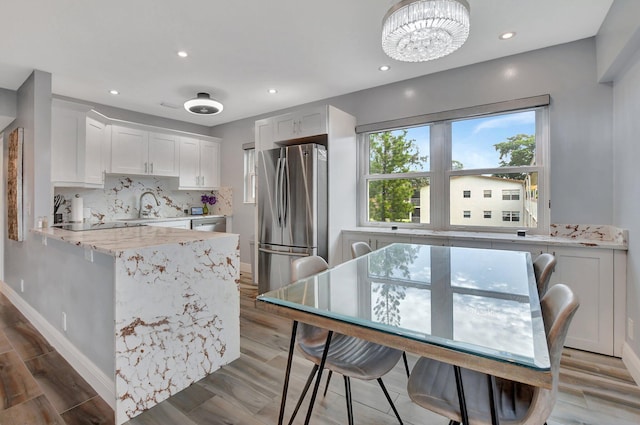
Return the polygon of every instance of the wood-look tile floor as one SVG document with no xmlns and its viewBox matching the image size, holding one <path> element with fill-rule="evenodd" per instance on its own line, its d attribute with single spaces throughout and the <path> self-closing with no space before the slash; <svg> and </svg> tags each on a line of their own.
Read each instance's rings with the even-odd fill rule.
<svg viewBox="0 0 640 425">
<path fill-rule="evenodd" d="M 277 423 L 282 385 L 291 328 L 290 322 L 254 309 L 256 289 L 243 274 L 241 280 L 241 354 L 240 358 L 130 421 L 125 425 L 271 425 Z M 0 425 L 96 425 L 113 423 L 113 412 L 49 345 L 4 297 L 0 298 Z M 558 401 L 547 425 L 640 425 L 640 389 L 633 381 L 620 359 L 567 349 L 563 355 Z M 385 398 L 376 383 L 352 380 L 355 423 L 370 425 L 397 424 L 396 420 Z M 406 376 L 401 363 L 383 379 L 406 425 L 447 425 L 448 420 L 412 404 L 406 393 Z M 318 396 L 311 423 L 321 425 L 338 425 L 347 423 L 343 381 L 335 376 L 325 397 Z M 295 356 L 287 405 L 289 414 L 294 406 L 311 366 L 308 360 Z M 299 414 L 295 424 L 303 423 L 303 414 Z M 417 358 L 409 355 L 410 366 Z"/>
</svg>

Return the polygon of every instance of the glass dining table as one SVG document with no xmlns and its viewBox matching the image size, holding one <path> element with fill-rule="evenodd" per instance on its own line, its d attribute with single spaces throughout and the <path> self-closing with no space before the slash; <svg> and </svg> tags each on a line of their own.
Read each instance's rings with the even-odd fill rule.
<svg viewBox="0 0 640 425">
<path fill-rule="evenodd" d="M 336 332 L 357 337 L 452 364 L 458 379 L 460 367 L 485 373 L 491 377 L 489 384 L 493 393 L 495 376 L 545 388 L 552 388 L 549 354 L 530 253 L 526 252 L 395 243 L 366 255 L 346 262 L 328 270 L 259 296 L 256 307 L 293 320 L 292 332 L 279 421 L 282 421 L 298 322 L 308 323 Z M 457 382 L 463 422 L 467 422 L 462 382 Z M 306 417 L 308 422 L 320 379 L 319 374 Z M 493 423 L 499 423 L 494 408 Z"/>
</svg>

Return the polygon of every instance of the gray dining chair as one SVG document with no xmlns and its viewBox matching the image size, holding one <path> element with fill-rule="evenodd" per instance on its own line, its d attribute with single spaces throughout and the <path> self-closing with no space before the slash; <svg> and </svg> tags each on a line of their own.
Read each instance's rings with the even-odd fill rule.
<svg viewBox="0 0 640 425">
<path fill-rule="evenodd" d="M 495 397 L 499 421 L 511 425 L 536 425 L 545 424 L 555 404 L 558 387 L 560 360 L 563 346 L 571 320 L 579 305 L 579 301 L 569 287 L 563 284 L 557 284 L 548 290 L 541 302 L 542 313 L 549 351 L 552 376 L 552 389 L 546 389 L 500 378 L 495 379 Z M 460 424 L 461 418 L 453 366 L 436 360 L 420 358 L 413 370 L 407 388 L 411 400 L 420 406 L 449 418 L 451 424 Z M 486 374 L 462 368 L 461 372 L 469 419 L 473 425 L 487 425 L 491 424 L 488 378 Z"/>
<path fill-rule="evenodd" d="M 354 337 L 334 333 L 330 340 L 329 349 L 325 362 L 324 368 L 332 372 L 341 373 L 344 378 L 348 421 L 349 425 L 353 425 L 353 412 L 350 377 L 362 380 L 376 380 L 381 388 L 400 424 L 404 424 L 382 380 L 382 376 L 388 373 L 397 363 L 403 351 L 387 347 Z M 297 347 L 303 356 L 314 363 L 289 423 L 292 424 L 310 386 L 319 369 L 329 331 L 309 324 L 300 323 L 296 337 Z M 294 260 L 291 265 L 291 274 L 293 282 L 328 269 L 328 264 L 319 256 L 310 256 Z M 313 404 L 314 400 L 309 403 Z"/>
<path fill-rule="evenodd" d="M 364 242 L 353 242 L 351 248 L 352 258 L 356 258 L 367 254 L 373 251 L 368 243 Z M 407 377 L 411 376 L 410 375 L 410 370 L 407 357 L 406 352 L 403 351 L 402 356 L 405 369 Z M 330 372 L 327 382 L 327 386 L 332 373 Z M 325 389 L 325 395 L 326 393 L 326 387 Z"/>
<path fill-rule="evenodd" d="M 533 263 L 534 272 L 538 290 L 539 297 L 541 300 L 547 291 L 551 276 L 554 270 L 557 261 L 554 255 L 547 253 L 542 253 L 536 257 Z"/>
</svg>

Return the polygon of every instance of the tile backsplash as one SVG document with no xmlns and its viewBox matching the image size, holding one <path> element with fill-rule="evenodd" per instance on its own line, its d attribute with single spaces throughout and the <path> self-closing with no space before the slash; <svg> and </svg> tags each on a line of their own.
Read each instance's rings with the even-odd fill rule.
<svg viewBox="0 0 640 425">
<path fill-rule="evenodd" d="M 176 180 L 171 178 L 140 176 L 129 176 L 107 175 L 103 189 L 66 188 L 62 187 L 55 188 L 55 194 L 64 196 L 64 200 L 57 212 L 62 213 L 64 221 L 69 221 L 71 217 L 71 199 L 77 195 L 83 198 L 83 206 L 91 210 L 90 222 L 104 222 L 126 218 L 138 218 L 140 208 L 140 196 L 145 192 L 149 191 L 155 196 L 159 204 L 158 206 L 151 195 L 146 195 L 143 200 L 143 208 L 149 211 L 149 217 L 171 217 L 184 216 L 184 210 L 194 206 L 204 206 L 200 200 L 203 194 L 216 195 L 217 201 L 213 206 L 209 205 L 209 214 L 220 215 L 232 215 L 232 189 L 227 187 L 209 191 L 183 191 L 175 190 Z"/>
</svg>

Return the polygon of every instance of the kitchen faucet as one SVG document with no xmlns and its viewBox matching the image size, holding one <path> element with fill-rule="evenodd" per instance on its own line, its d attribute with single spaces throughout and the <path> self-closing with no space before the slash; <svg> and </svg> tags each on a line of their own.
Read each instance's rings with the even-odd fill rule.
<svg viewBox="0 0 640 425">
<path fill-rule="evenodd" d="M 160 204 L 156 197 L 154 193 L 150 191 L 145 191 L 147 192 L 142 193 L 140 197 L 140 201 L 139 218 L 146 217 L 150 216 L 149 215 L 149 211 L 143 208 L 143 197 L 148 194 L 149 194 L 153 197 L 156 202 L 157 206 L 160 206 Z"/>
</svg>

